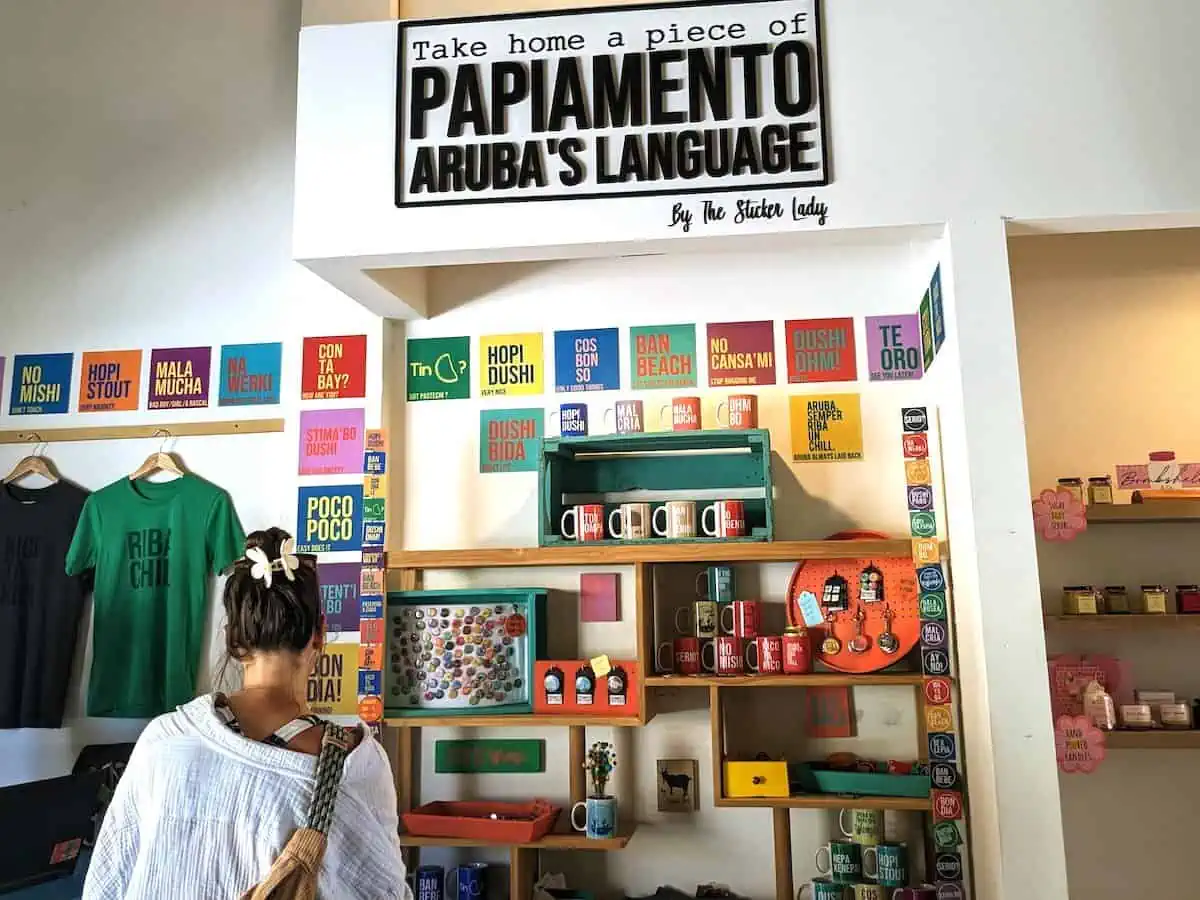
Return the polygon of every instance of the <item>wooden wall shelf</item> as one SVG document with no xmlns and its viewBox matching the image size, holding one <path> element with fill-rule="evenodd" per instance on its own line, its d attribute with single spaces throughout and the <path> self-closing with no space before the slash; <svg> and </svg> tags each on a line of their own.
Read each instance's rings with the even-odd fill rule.
<svg viewBox="0 0 1200 900">
<path fill-rule="evenodd" d="M 646 678 L 646 686 L 660 688 L 716 687 L 724 688 L 813 687 L 898 686 L 919 686 L 923 684 L 923 676 L 920 672 L 891 674 L 882 673 L 861 675 L 834 673 L 817 673 L 801 675 L 744 675 L 740 676 L 684 675 L 654 675 Z"/>
<path fill-rule="evenodd" d="M 1148 502 L 1125 504 L 1098 504 L 1086 507 L 1086 516 L 1088 524 L 1125 524 L 1148 523 L 1200 522 L 1200 500 L 1153 500 Z"/>
<path fill-rule="evenodd" d="M 602 727 L 637 727 L 646 723 L 637 717 L 616 717 L 516 714 L 512 715 L 484 715 L 391 717 L 385 719 L 385 724 L 392 727 L 407 728 L 436 727 L 557 727 L 581 726 Z"/>
<path fill-rule="evenodd" d="M 400 834 L 401 846 L 414 847 L 462 847 L 513 846 L 525 849 L 550 850 L 576 850 L 611 851 L 625 849 L 635 832 L 635 827 L 620 828 L 620 833 L 615 837 L 607 839 L 588 838 L 581 832 L 555 832 L 547 835 L 537 841 L 515 845 L 499 842 L 467 838 L 450 838 L 417 836 L 408 834 Z M 563 818 L 569 814 L 569 810 L 563 810 Z"/>
<path fill-rule="evenodd" d="M 712 540 L 655 544 L 608 544 L 597 546 L 578 544 L 564 547 L 532 548 L 486 548 L 459 550 L 393 551 L 388 552 L 388 569 L 460 569 L 528 566 L 608 566 L 620 564 L 649 563 L 766 562 L 795 562 L 812 559 L 902 558 L 912 556 L 912 542 L 908 540 L 731 542 Z"/>
<path fill-rule="evenodd" d="M 279 418 L 227 421 L 209 421 L 182 423 L 165 423 L 130 426 L 102 426 L 58 429 L 50 428 L 27 429 L 12 431 L 0 431 L 0 444 L 30 444 L 43 443 L 54 444 L 72 442 L 133 439 L 171 439 L 181 437 L 282 433 L 285 428 L 285 419 Z"/>
<path fill-rule="evenodd" d="M 792 809 L 830 809 L 857 808 L 887 810 L 930 811 L 932 807 L 930 798 L 846 795 L 821 795 L 796 796 L 784 798 L 739 798 L 721 797 L 716 799 L 714 806 L 721 807 L 781 808 Z"/>
<path fill-rule="evenodd" d="M 1116 614 L 1114 615 L 1079 615 L 1045 616 L 1046 627 L 1077 629 L 1120 630 L 1139 631 L 1186 630 L 1200 627 L 1200 614 Z"/>
<path fill-rule="evenodd" d="M 1110 749 L 1147 749 L 1162 750 L 1185 749 L 1200 749 L 1200 730 L 1179 731 L 1164 729 L 1157 729 L 1148 731 L 1135 731 L 1129 730 L 1109 732 L 1106 736 L 1106 746 Z"/>
</svg>

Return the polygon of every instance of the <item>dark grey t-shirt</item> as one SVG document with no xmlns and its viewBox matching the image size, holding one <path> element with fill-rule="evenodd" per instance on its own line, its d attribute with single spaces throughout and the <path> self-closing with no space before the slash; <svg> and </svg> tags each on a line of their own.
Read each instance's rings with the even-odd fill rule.
<svg viewBox="0 0 1200 900">
<path fill-rule="evenodd" d="M 88 492 L 62 479 L 48 487 L 33 489 L 0 483 L 0 728 L 61 728 L 80 616 L 83 608 L 87 583 L 84 578 L 67 576 L 64 562 Z"/>
</svg>

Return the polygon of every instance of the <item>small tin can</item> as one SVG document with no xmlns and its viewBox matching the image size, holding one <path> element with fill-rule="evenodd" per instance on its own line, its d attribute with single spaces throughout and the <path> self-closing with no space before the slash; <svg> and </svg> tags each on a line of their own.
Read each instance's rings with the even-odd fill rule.
<svg viewBox="0 0 1200 900">
<path fill-rule="evenodd" d="M 790 627 L 785 630 L 782 640 L 783 650 L 783 670 L 785 674 L 806 674 L 812 671 L 812 652 L 811 641 L 808 630 L 803 627 Z"/>
<path fill-rule="evenodd" d="M 1190 585 L 1177 585 L 1176 592 L 1177 612 L 1191 614 L 1200 613 L 1200 586 L 1191 583 Z"/>
<path fill-rule="evenodd" d="M 1184 730 L 1191 729 L 1193 724 L 1191 706 L 1186 703 L 1164 703 L 1159 708 L 1160 721 L 1164 728 Z"/>
<path fill-rule="evenodd" d="M 1141 585 L 1141 605 L 1137 612 L 1144 614 L 1165 614 L 1167 610 L 1167 590 L 1161 585 Z"/>
<path fill-rule="evenodd" d="M 1087 501 L 1089 505 L 1112 504 L 1114 500 L 1112 481 L 1111 476 L 1088 477 L 1088 488 Z"/>
<path fill-rule="evenodd" d="M 1121 723 L 1124 728 L 1135 729 L 1149 729 L 1155 727 L 1150 705 L 1143 703 L 1135 703 L 1133 704 L 1125 704 L 1120 707 L 1120 713 Z"/>
<path fill-rule="evenodd" d="M 1084 491 L 1082 479 L 1077 477 L 1070 477 L 1057 479 L 1058 488 L 1068 490 L 1082 505 L 1084 502 Z"/>
<path fill-rule="evenodd" d="M 1104 587 L 1104 601 L 1106 614 L 1127 614 L 1131 611 L 1129 602 L 1128 593 L 1124 585 L 1109 585 Z"/>
<path fill-rule="evenodd" d="M 1092 586 L 1071 586 L 1063 588 L 1063 615 L 1097 615 L 1099 611 L 1097 600 L 1098 593 Z"/>
</svg>

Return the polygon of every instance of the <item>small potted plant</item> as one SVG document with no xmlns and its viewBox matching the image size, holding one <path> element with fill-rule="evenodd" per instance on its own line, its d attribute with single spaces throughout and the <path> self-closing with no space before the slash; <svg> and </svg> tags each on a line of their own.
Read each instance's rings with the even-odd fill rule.
<svg viewBox="0 0 1200 900">
<path fill-rule="evenodd" d="M 617 763 L 614 746 L 608 742 L 596 742 L 590 748 L 582 765 L 588 773 L 592 788 L 586 801 L 576 803 L 571 812 L 572 825 L 576 830 L 584 832 L 588 838 L 604 839 L 614 837 L 617 830 L 617 799 L 606 793 L 606 788 Z M 577 819 L 577 813 L 581 808 L 585 814 L 585 822 L 581 825 Z"/>
</svg>

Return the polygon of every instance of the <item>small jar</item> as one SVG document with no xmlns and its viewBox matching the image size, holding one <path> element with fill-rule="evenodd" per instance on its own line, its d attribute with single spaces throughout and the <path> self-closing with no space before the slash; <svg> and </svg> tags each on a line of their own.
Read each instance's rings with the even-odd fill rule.
<svg viewBox="0 0 1200 900">
<path fill-rule="evenodd" d="M 1141 605 L 1138 611 L 1143 614 L 1165 614 L 1167 610 L 1167 590 L 1161 585 L 1141 585 Z"/>
<path fill-rule="evenodd" d="M 1200 586 L 1190 584 L 1188 585 L 1177 585 L 1176 590 L 1176 598 L 1177 612 L 1183 614 L 1191 614 L 1200 613 Z"/>
<path fill-rule="evenodd" d="M 1114 500 L 1112 481 L 1110 476 L 1088 477 L 1088 497 L 1087 501 L 1089 505 L 1113 504 Z"/>
<path fill-rule="evenodd" d="M 1124 585 L 1109 585 L 1104 588 L 1105 609 L 1107 614 L 1127 614 L 1131 612 L 1127 590 Z"/>
<path fill-rule="evenodd" d="M 1155 727 L 1150 705 L 1142 703 L 1134 704 L 1125 704 L 1120 707 L 1121 726 L 1128 729 L 1145 730 Z"/>
<path fill-rule="evenodd" d="M 1097 600 L 1099 595 L 1095 588 L 1088 586 L 1069 586 L 1063 588 L 1063 597 L 1062 606 L 1064 615 L 1094 615 L 1099 613 L 1100 609 Z"/>
<path fill-rule="evenodd" d="M 1070 477 L 1057 479 L 1058 488 L 1068 490 L 1082 505 L 1084 502 L 1084 491 L 1082 479 L 1077 477 Z"/>
<path fill-rule="evenodd" d="M 1148 472 L 1148 479 L 1154 489 L 1178 489 L 1179 483 L 1180 469 L 1174 451 L 1164 450 L 1149 453 Z"/>
<path fill-rule="evenodd" d="M 1184 730 L 1191 729 L 1193 725 L 1192 712 L 1190 705 L 1186 703 L 1165 703 L 1159 706 L 1159 716 L 1162 726 L 1167 729 Z"/>
</svg>

